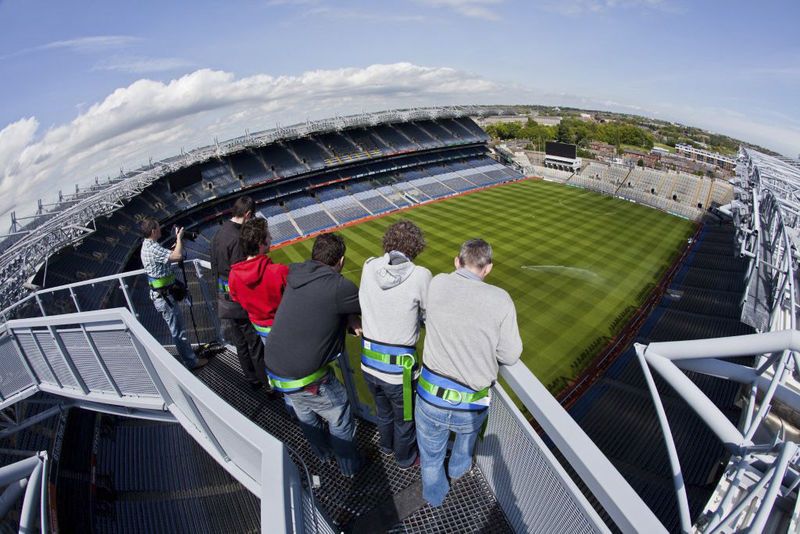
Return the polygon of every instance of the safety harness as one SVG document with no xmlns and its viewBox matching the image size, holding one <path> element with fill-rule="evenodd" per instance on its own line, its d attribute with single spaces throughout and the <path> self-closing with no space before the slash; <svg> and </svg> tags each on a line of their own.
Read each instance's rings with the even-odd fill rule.
<svg viewBox="0 0 800 534">
<path fill-rule="evenodd" d="M 490 386 L 477 391 L 469 388 L 459 383 L 435 373 L 423 365 L 418 382 L 417 391 L 421 398 L 436 406 L 448 409 L 468 411 L 480 411 L 489 408 L 488 401 Z"/>
<path fill-rule="evenodd" d="M 413 417 L 412 386 L 412 378 L 417 366 L 417 353 L 415 347 L 386 344 L 363 338 L 361 361 L 366 367 L 388 374 L 402 374 L 404 421 L 410 421 Z"/>
<path fill-rule="evenodd" d="M 148 275 L 148 283 L 152 289 L 158 291 L 167 289 L 171 286 L 175 284 L 176 278 L 174 274 L 171 273 L 163 277 L 154 278 Z"/>
<path fill-rule="evenodd" d="M 218 291 L 227 295 L 228 294 L 230 293 L 229 285 L 228 280 L 227 278 L 220 276 L 219 278 L 218 276 L 217 287 Z"/>
<path fill-rule="evenodd" d="M 258 335 L 265 338 L 268 337 L 268 336 L 271 331 L 271 327 L 269 326 L 264 326 L 258 325 L 255 323 L 251 322 L 251 323 L 255 330 Z"/>
<path fill-rule="evenodd" d="M 332 368 L 339 355 L 337 354 L 328 358 L 328 361 L 323 364 L 323 366 L 311 374 L 301 378 L 291 378 L 281 377 L 273 373 L 268 369 L 266 370 L 270 384 L 274 389 L 284 393 L 289 393 L 298 391 L 315 382 L 325 377 Z"/>
</svg>

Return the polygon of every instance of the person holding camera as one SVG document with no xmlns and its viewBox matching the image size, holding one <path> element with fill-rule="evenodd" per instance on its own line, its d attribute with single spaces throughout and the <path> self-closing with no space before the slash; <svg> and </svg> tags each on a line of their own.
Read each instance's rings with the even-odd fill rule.
<svg viewBox="0 0 800 534">
<path fill-rule="evenodd" d="M 199 369 L 208 363 L 207 359 L 197 357 L 189 342 L 182 315 L 178 302 L 185 297 L 186 289 L 172 271 L 170 263 L 183 260 L 183 244 L 184 228 L 175 227 L 176 244 L 172 250 L 166 249 L 157 242 L 162 236 L 159 222 L 153 217 L 146 217 L 141 221 L 140 226 L 144 239 L 141 250 L 141 259 L 150 287 L 150 297 L 157 311 L 159 311 L 167 324 L 179 355 L 185 366 L 190 369 Z"/>
</svg>

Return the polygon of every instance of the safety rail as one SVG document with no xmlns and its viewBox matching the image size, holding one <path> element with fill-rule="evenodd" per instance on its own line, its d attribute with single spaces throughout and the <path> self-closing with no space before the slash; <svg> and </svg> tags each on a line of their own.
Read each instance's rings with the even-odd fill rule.
<svg viewBox="0 0 800 534">
<path fill-rule="evenodd" d="M 20 498 L 23 497 L 23 502 L 20 514 L 19 527 L 19 533 L 34 532 L 37 516 L 39 519 L 40 531 L 44 533 L 48 532 L 48 514 L 47 487 L 46 480 L 48 475 L 49 459 L 47 451 L 41 451 L 35 455 L 4 466 L 0 467 L 0 487 L 6 488 L 0 497 L 0 519 L 3 519 Z"/>
<path fill-rule="evenodd" d="M 124 307 L 51 316 L 12 320 L 6 323 L 1 353 L 3 373 L 14 370 L 10 380 L 19 384 L 19 391 L 5 391 L 1 408 L 17 402 L 21 397 L 40 391 L 71 399 L 71 405 L 98 411 L 178 422 L 225 470 L 250 491 L 260 498 L 262 523 L 282 532 L 301 531 L 303 493 L 297 469 L 284 445 L 220 398 L 180 363 Z"/>
</svg>

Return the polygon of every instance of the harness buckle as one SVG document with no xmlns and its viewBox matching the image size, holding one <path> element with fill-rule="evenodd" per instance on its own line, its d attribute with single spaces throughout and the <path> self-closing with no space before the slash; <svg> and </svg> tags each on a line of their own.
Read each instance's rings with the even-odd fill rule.
<svg viewBox="0 0 800 534">
<path fill-rule="evenodd" d="M 445 394 L 441 398 L 449 404 L 453 406 L 457 406 L 463 403 L 463 394 L 461 391 L 450 389 L 445 389 Z M 458 399 L 456 402 L 451 401 L 450 397 L 452 392 L 457 393 Z"/>
<path fill-rule="evenodd" d="M 412 370 L 416 364 L 416 360 L 414 354 L 410 353 L 400 354 L 400 366 L 406 369 Z"/>
</svg>

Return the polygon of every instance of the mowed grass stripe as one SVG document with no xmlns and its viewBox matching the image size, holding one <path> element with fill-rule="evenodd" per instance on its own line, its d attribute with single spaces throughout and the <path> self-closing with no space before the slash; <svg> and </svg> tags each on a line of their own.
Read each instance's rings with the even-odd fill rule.
<svg viewBox="0 0 800 534">
<path fill-rule="evenodd" d="M 614 335 L 610 323 L 629 306 L 638 306 L 638 294 L 661 275 L 694 227 L 692 223 L 653 209 L 577 188 L 542 181 L 524 181 L 453 198 L 382 217 L 340 230 L 348 246 L 345 275 L 358 284 L 364 259 L 382 254 L 382 234 L 391 223 L 404 218 L 414 220 L 423 230 L 429 246 L 416 260 L 436 274 L 453 271 L 453 259 L 463 241 L 472 237 L 483 237 L 493 245 L 495 266 L 487 282 L 505 288 L 515 301 L 524 347 L 523 359 L 544 384 L 552 384 L 574 377 L 582 366 L 573 364 L 597 339 Z M 273 251 L 272 256 L 277 262 L 298 261 L 310 257 L 311 241 L 306 241 Z M 349 337 L 348 347 L 354 367 L 358 367 L 358 340 Z M 360 383 L 360 391 L 367 399 L 366 390 Z"/>
</svg>

